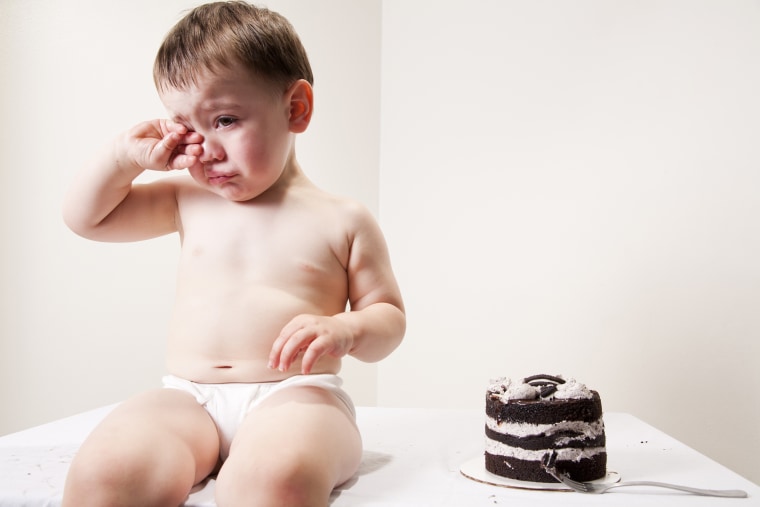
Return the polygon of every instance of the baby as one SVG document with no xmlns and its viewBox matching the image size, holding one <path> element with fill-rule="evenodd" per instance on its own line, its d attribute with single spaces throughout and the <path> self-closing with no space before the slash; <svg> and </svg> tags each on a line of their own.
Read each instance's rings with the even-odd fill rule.
<svg viewBox="0 0 760 507">
<path fill-rule="evenodd" d="M 176 298 L 168 335 L 167 370 L 162 387 L 122 402 L 88 437 L 73 461 L 65 486 L 63 506 L 176 506 L 183 503 L 192 487 L 217 472 L 215 491 L 217 505 L 290 506 L 326 506 L 333 488 L 349 479 L 356 471 L 363 453 L 352 404 L 337 375 L 346 354 L 367 362 L 381 361 L 398 346 L 405 332 L 404 308 L 381 230 L 365 207 L 319 190 L 304 174 L 295 156 L 295 136 L 308 128 L 313 110 L 313 77 L 307 56 L 293 27 L 279 14 L 241 2 L 220 2 L 201 6 L 189 12 L 167 35 L 154 63 L 154 79 L 169 119 L 143 122 L 118 137 L 76 178 L 64 205 L 64 220 L 75 233 L 98 241 L 136 241 L 177 232 L 181 243 Z M 179 173 L 144 185 L 133 182 L 146 169 Z"/>
</svg>

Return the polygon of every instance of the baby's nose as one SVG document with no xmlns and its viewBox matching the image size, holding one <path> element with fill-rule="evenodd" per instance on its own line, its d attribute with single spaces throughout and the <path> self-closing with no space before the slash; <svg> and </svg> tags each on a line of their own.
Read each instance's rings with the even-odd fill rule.
<svg viewBox="0 0 760 507">
<path fill-rule="evenodd" d="M 224 157 L 224 152 L 220 145 L 207 138 L 206 138 L 201 145 L 203 151 L 200 157 L 200 161 L 204 163 L 210 162 L 216 160 L 222 160 Z"/>
</svg>

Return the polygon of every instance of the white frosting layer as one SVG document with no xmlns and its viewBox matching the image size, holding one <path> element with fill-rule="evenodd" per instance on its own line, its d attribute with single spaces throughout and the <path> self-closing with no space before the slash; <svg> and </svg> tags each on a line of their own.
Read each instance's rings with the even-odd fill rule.
<svg viewBox="0 0 760 507">
<path fill-rule="evenodd" d="M 538 398 L 540 392 L 538 388 L 521 382 L 514 382 L 510 379 L 503 377 L 498 379 L 492 380 L 488 390 L 492 393 L 498 395 L 504 403 L 513 400 L 532 400 Z"/>
<path fill-rule="evenodd" d="M 487 427 L 491 430 L 498 433 L 518 437 L 543 436 L 550 436 L 559 432 L 571 431 L 579 435 L 568 441 L 593 439 L 603 434 L 604 430 L 604 426 L 602 418 L 591 423 L 579 421 L 562 421 L 557 423 L 547 424 L 536 424 L 503 422 L 497 422 L 495 418 L 487 417 L 486 422 Z"/>
<path fill-rule="evenodd" d="M 504 403 L 514 400 L 534 400 L 539 398 L 541 392 L 540 387 L 530 385 L 522 381 L 513 381 L 505 376 L 497 379 L 492 380 L 488 388 L 488 392 L 497 397 Z M 556 391 L 550 395 L 544 397 L 545 400 L 558 399 L 589 399 L 593 397 L 592 392 L 583 384 L 571 378 L 564 381 L 565 383 L 556 385 Z M 556 377 L 563 378 L 561 375 Z"/>
<path fill-rule="evenodd" d="M 551 396 L 556 399 L 589 399 L 593 397 L 591 391 L 583 384 L 578 382 L 574 379 L 569 379 L 563 384 L 556 385 L 557 391 Z"/>
<path fill-rule="evenodd" d="M 511 447 L 486 437 L 486 442 L 485 449 L 489 454 L 513 458 L 530 461 L 540 461 L 550 450 L 528 450 L 519 448 Z M 559 448 L 554 450 L 557 452 L 557 460 L 564 461 L 579 461 L 584 458 L 591 458 L 596 455 L 607 451 L 604 447 L 596 447 L 592 448 Z"/>
</svg>

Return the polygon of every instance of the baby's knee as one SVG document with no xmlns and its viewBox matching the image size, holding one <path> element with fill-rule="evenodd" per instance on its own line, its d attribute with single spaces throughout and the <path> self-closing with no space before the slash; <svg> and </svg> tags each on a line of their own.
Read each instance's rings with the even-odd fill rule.
<svg viewBox="0 0 760 507">
<path fill-rule="evenodd" d="M 233 462 L 230 467 L 223 466 L 216 481 L 216 502 L 219 507 L 242 505 L 240 499 L 250 499 L 252 505 L 263 507 L 273 506 L 282 507 L 326 507 L 335 481 L 324 467 L 307 459 L 294 458 L 285 460 L 281 457 L 266 459 L 249 467 L 239 467 Z"/>
<path fill-rule="evenodd" d="M 151 462 L 139 453 L 129 452 L 120 452 L 116 449 L 92 449 L 80 451 L 73 461 L 68 472 L 65 484 L 62 507 L 104 506 L 139 505 L 149 506 L 156 505 L 180 505 L 186 498 L 191 485 L 180 484 L 168 477 L 161 477 L 161 471 L 152 468 Z"/>
<path fill-rule="evenodd" d="M 95 505 L 120 505 L 119 498 L 125 494 L 132 485 L 130 480 L 133 475 L 127 462 L 121 459 L 115 459 L 106 452 L 100 453 L 81 451 L 74 459 L 69 469 L 66 480 L 63 498 L 63 507 Z"/>
</svg>

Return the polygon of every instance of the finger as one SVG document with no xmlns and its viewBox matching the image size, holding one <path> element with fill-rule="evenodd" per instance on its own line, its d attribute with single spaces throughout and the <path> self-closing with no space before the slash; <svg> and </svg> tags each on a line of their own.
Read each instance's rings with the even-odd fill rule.
<svg viewBox="0 0 760 507">
<path fill-rule="evenodd" d="M 171 132 L 165 136 L 156 146 L 154 150 L 153 156 L 160 160 L 167 160 L 165 167 L 170 170 L 183 169 L 190 167 L 198 162 L 198 158 L 203 152 L 202 146 L 198 144 L 187 144 L 188 134 L 183 136 L 175 132 Z M 192 139 L 203 138 L 199 134 Z"/>
<path fill-rule="evenodd" d="M 193 130 L 191 130 L 183 124 L 168 120 L 167 119 L 163 133 L 165 136 L 172 133 L 179 135 L 178 144 L 201 144 L 204 138 L 201 134 Z"/>
<path fill-rule="evenodd" d="M 191 167 L 197 163 L 198 159 L 196 156 L 190 155 L 179 154 L 170 159 L 166 166 L 170 170 L 178 170 L 185 169 Z"/>
<path fill-rule="evenodd" d="M 302 374 L 310 374 L 314 366 L 320 358 L 332 351 L 332 348 L 324 337 L 320 337 L 310 343 L 303 355 L 301 367 L 302 371 Z"/>
<path fill-rule="evenodd" d="M 283 372 L 289 370 L 296 358 L 298 354 L 304 347 L 301 341 L 296 339 L 292 335 L 281 349 L 278 360 L 278 369 Z"/>
<path fill-rule="evenodd" d="M 300 329 L 289 337 L 282 347 L 279 360 L 279 371 L 285 371 L 289 370 L 293 363 L 301 352 L 307 349 L 311 343 L 317 338 L 316 334 L 306 329 Z"/>
<path fill-rule="evenodd" d="M 194 145 L 199 145 L 199 146 L 203 143 L 204 139 L 202 135 L 197 132 L 193 131 L 188 131 L 190 132 L 185 133 L 182 140 L 183 144 Z"/>
<path fill-rule="evenodd" d="M 270 353 L 268 361 L 268 367 L 271 369 L 278 369 L 280 365 L 280 359 L 282 348 L 284 344 L 287 339 L 285 335 L 281 333 L 278 337 L 274 342 L 270 350 Z"/>
<path fill-rule="evenodd" d="M 172 132 L 182 135 L 186 134 L 188 132 L 188 128 L 184 124 L 176 122 L 172 120 L 167 120 L 165 123 L 166 129 Z"/>
<path fill-rule="evenodd" d="M 284 365 L 282 358 L 284 348 L 294 332 L 301 328 L 292 321 L 283 328 L 283 329 L 273 343 L 270 352 L 268 364 L 271 369 L 284 369 L 280 366 Z"/>
<path fill-rule="evenodd" d="M 174 151 L 175 156 L 182 155 L 199 156 L 203 153 L 203 149 L 201 145 L 197 144 L 190 144 L 180 141 L 175 150 Z"/>
<path fill-rule="evenodd" d="M 303 327 L 300 321 L 300 316 L 297 316 L 292 319 L 283 327 L 278 336 L 273 343 L 270 352 L 269 362 L 270 368 L 278 368 L 283 349 L 292 334 Z"/>
<path fill-rule="evenodd" d="M 196 157 L 199 157 L 203 152 L 203 147 L 199 144 L 189 144 L 184 146 L 184 154 Z"/>
<path fill-rule="evenodd" d="M 270 354 L 268 363 L 270 368 L 275 369 L 286 370 L 290 365 L 286 364 L 287 358 L 283 356 L 283 352 L 286 346 L 298 332 L 308 327 L 311 323 L 310 316 L 301 314 L 294 317 L 283 327 L 279 335 L 275 340 L 270 350 Z"/>
<path fill-rule="evenodd" d="M 176 150 L 180 143 L 181 136 L 176 133 L 170 132 L 163 137 L 157 144 L 156 142 L 153 152 L 153 156 L 160 158 L 168 157 Z"/>
</svg>

